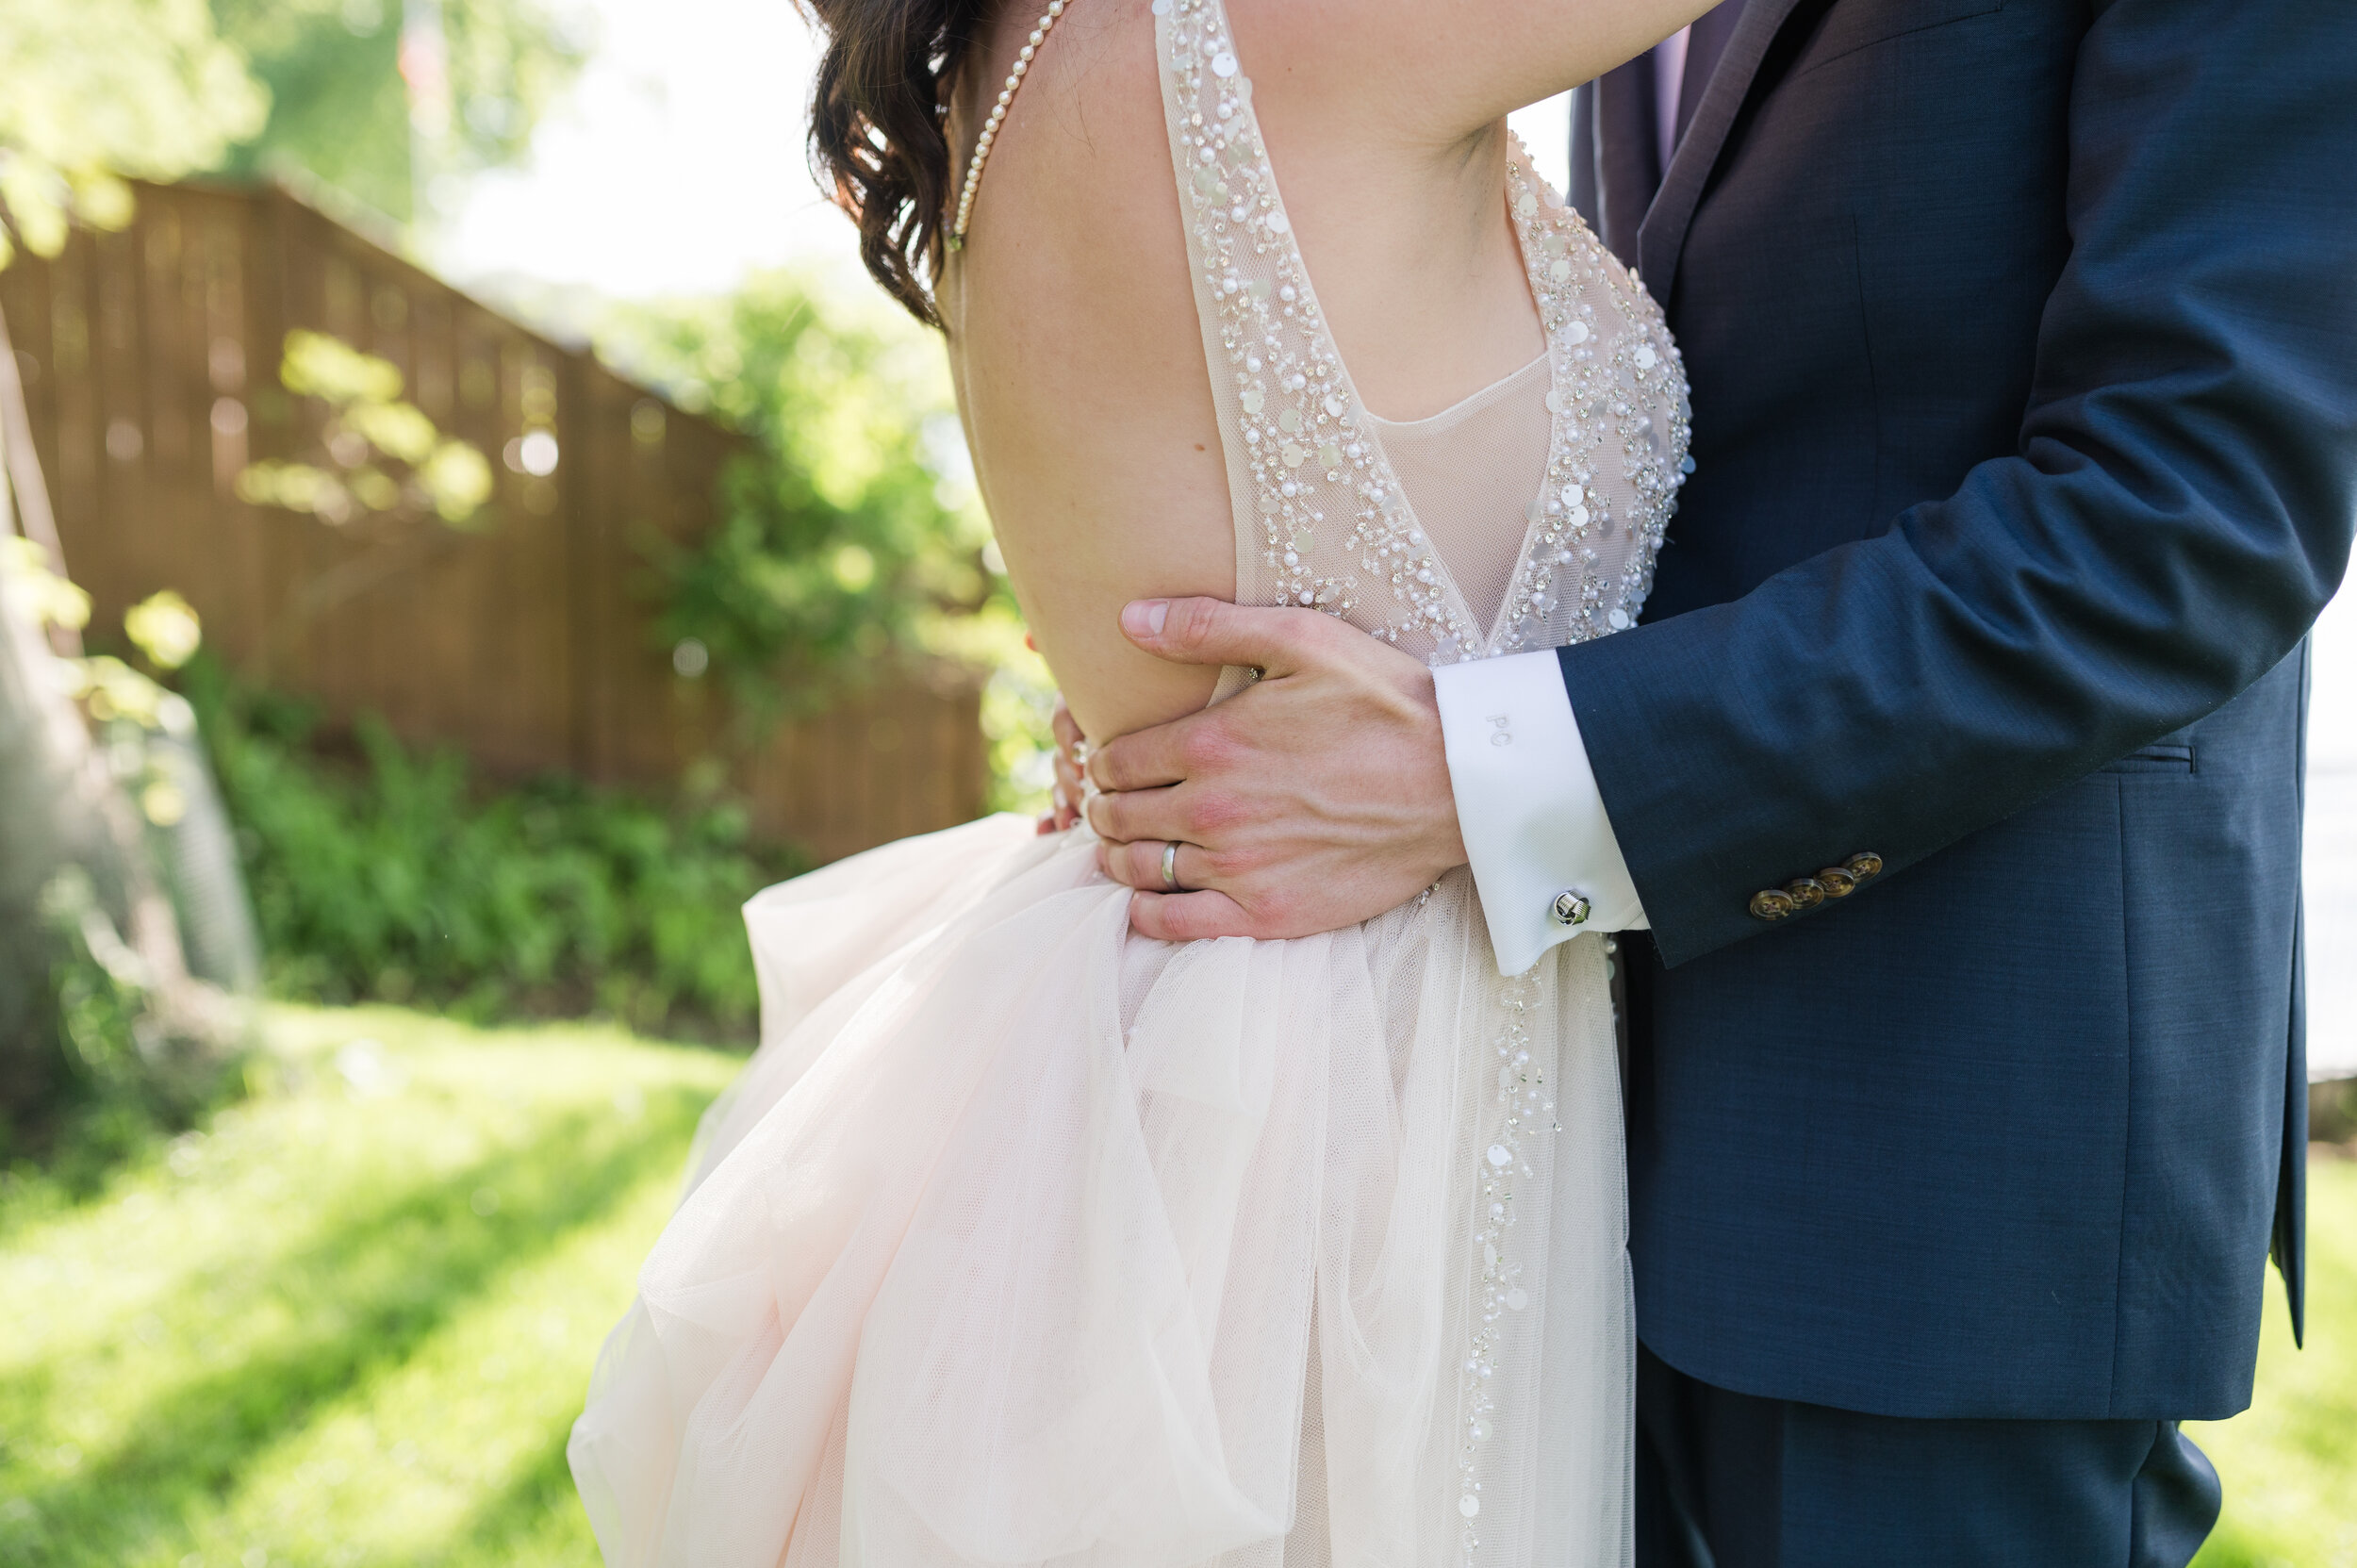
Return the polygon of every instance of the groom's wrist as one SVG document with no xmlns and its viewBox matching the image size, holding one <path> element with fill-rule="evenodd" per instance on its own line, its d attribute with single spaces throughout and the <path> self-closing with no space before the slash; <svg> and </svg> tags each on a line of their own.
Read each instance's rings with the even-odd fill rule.
<svg viewBox="0 0 2357 1568">
<path fill-rule="evenodd" d="M 1430 727 L 1418 738 L 1413 750 L 1413 778 L 1401 781 L 1423 826 L 1419 838 L 1421 864 L 1432 873 L 1432 881 L 1468 862 L 1452 774 L 1445 762 L 1446 732 L 1439 701 L 1438 683 L 1427 670 L 1424 690 L 1419 694 Z"/>
<path fill-rule="evenodd" d="M 1556 944 L 1588 932 L 1643 928 L 1644 913 L 1599 794 L 1553 650 L 1438 668 L 1435 688 L 1459 827 L 1503 973 L 1520 973 Z"/>
</svg>

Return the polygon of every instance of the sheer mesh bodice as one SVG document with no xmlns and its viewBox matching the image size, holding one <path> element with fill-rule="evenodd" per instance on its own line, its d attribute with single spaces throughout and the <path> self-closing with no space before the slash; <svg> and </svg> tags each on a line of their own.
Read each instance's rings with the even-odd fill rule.
<svg viewBox="0 0 2357 1568">
<path fill-rule="evenodd" d="M 1494 628 L 1514 573 L 1529 512 L 1546 476 L 1553 426 L 1542 400 L 1551 384 L 1551 362 L 1543 353 L 1529 364 L 1435 415 L 1412 421 L 1392 421 L 1368 412 L 1363 422 L 1380 440 L 1405 495 L 1413 498 L 1416 517 L 1461 593 L 1476 625 Z"/>
</svg>

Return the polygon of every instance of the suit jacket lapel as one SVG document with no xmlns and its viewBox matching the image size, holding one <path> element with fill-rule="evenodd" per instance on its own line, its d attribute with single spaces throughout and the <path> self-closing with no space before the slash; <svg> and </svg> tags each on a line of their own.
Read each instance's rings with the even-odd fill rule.
<svg viewBox="0 0 2357 1568">
<path fill-rule="evenodd" d="M 1639 269 L 1656 298 L 1667 304 L 1684 241 L 1704 188 L 1773 39 L 1800 0 L 1749 0 L 1687 131 L 1663 177 L 1661 186 L 1639 230 L 1636 244 Z"/>
<path fill-rule="evenodd" d="M 1654 58 L 1650 52 L 1622 65 L 1584 89 L 1592 95 L 1595 116 L 1597 220 L 1592 222 L 1600 239 L 1625 264 L 1637 261 L 1640 228 L 1656 197 L 1663 173 L 1658 163 Z"/>
</svg>

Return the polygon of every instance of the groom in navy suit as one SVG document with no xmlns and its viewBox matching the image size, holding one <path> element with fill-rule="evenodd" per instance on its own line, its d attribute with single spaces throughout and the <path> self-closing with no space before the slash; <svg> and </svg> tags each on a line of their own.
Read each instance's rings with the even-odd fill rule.
<svg viewBox="0 0 2357 1568">
<path fill-rule="evenodd" d="M 1640 1326 L 1640 1562 L 1715 1568 L 2183 1568 L 2217 1520 L 2217 1477 L 2177 1426 L 2248 1404 L 2270 1251 L 2299 1323 L 2304 1108 L 2299 879 L 2307 630 L 2343 577 L 2357 509 L 2357 7 L 2284 0 L 1739 0 L 1577 95 L 1573 197 L 1665 305 L 1691 379 L 1695 458 L 1640 625 L 1623 635 L 1423 675 L 1310 613 L 1178 602 L 1140 645 L 1172 659 L 1281 668 L 1290 677 L 1096 754 L 1099 832 L 1206 844 L 1235 874 L 1133 915 L 1154 935 L 1291 934 L 1372 916 L 1468 858 L 1502 961 L 1610 927 L 1627 986 L 1631 1243 Z M 1504 717 L 1581 765 L 1538 776 L 1472 766 L 1451 738 Z"/>
</svg>

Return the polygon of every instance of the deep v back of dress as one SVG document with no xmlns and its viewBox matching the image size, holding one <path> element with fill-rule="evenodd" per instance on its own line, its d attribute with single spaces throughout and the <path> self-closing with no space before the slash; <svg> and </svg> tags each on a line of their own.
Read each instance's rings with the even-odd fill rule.
<svg viewBox="0 0 2357 1568">
<path fill-rule="evenodd" d="M 762 1047 L 705 1123 L 686 1191 L 602 1359 L 569 1456 L 609 1565 L 1063 1565 L 1073 1568 L 1618 1568 L 1630 1553 L 1633 1356 L 1619 1090 L 1605 945 L 1583 937 L 1503 978 L 1463 868 L 1376 920 L 1306 939 L 1161 944 L 1129 931 L 1128 891 L 1100 878 L 1085 833 L 1045 838 L 1007 817 L 877 850 L 760 894 L 745 911 L 763 991 Z M 1506 190 L 1547 343 L 1544 359 L 1429 420 L 1394 423 L 1367 410 L 1326 324 L 1252 113 L 1252 91 L 1219 0 L 1155 0 L 1157 52 L 1190 263 L 1233 506 L 1240 599 L 1319 609 L 1436 663 L 1607 634 L 1634 619 L 1684 458 L 1684 385 L 1657 310 L 1514 156 Z"/>
</svg>

